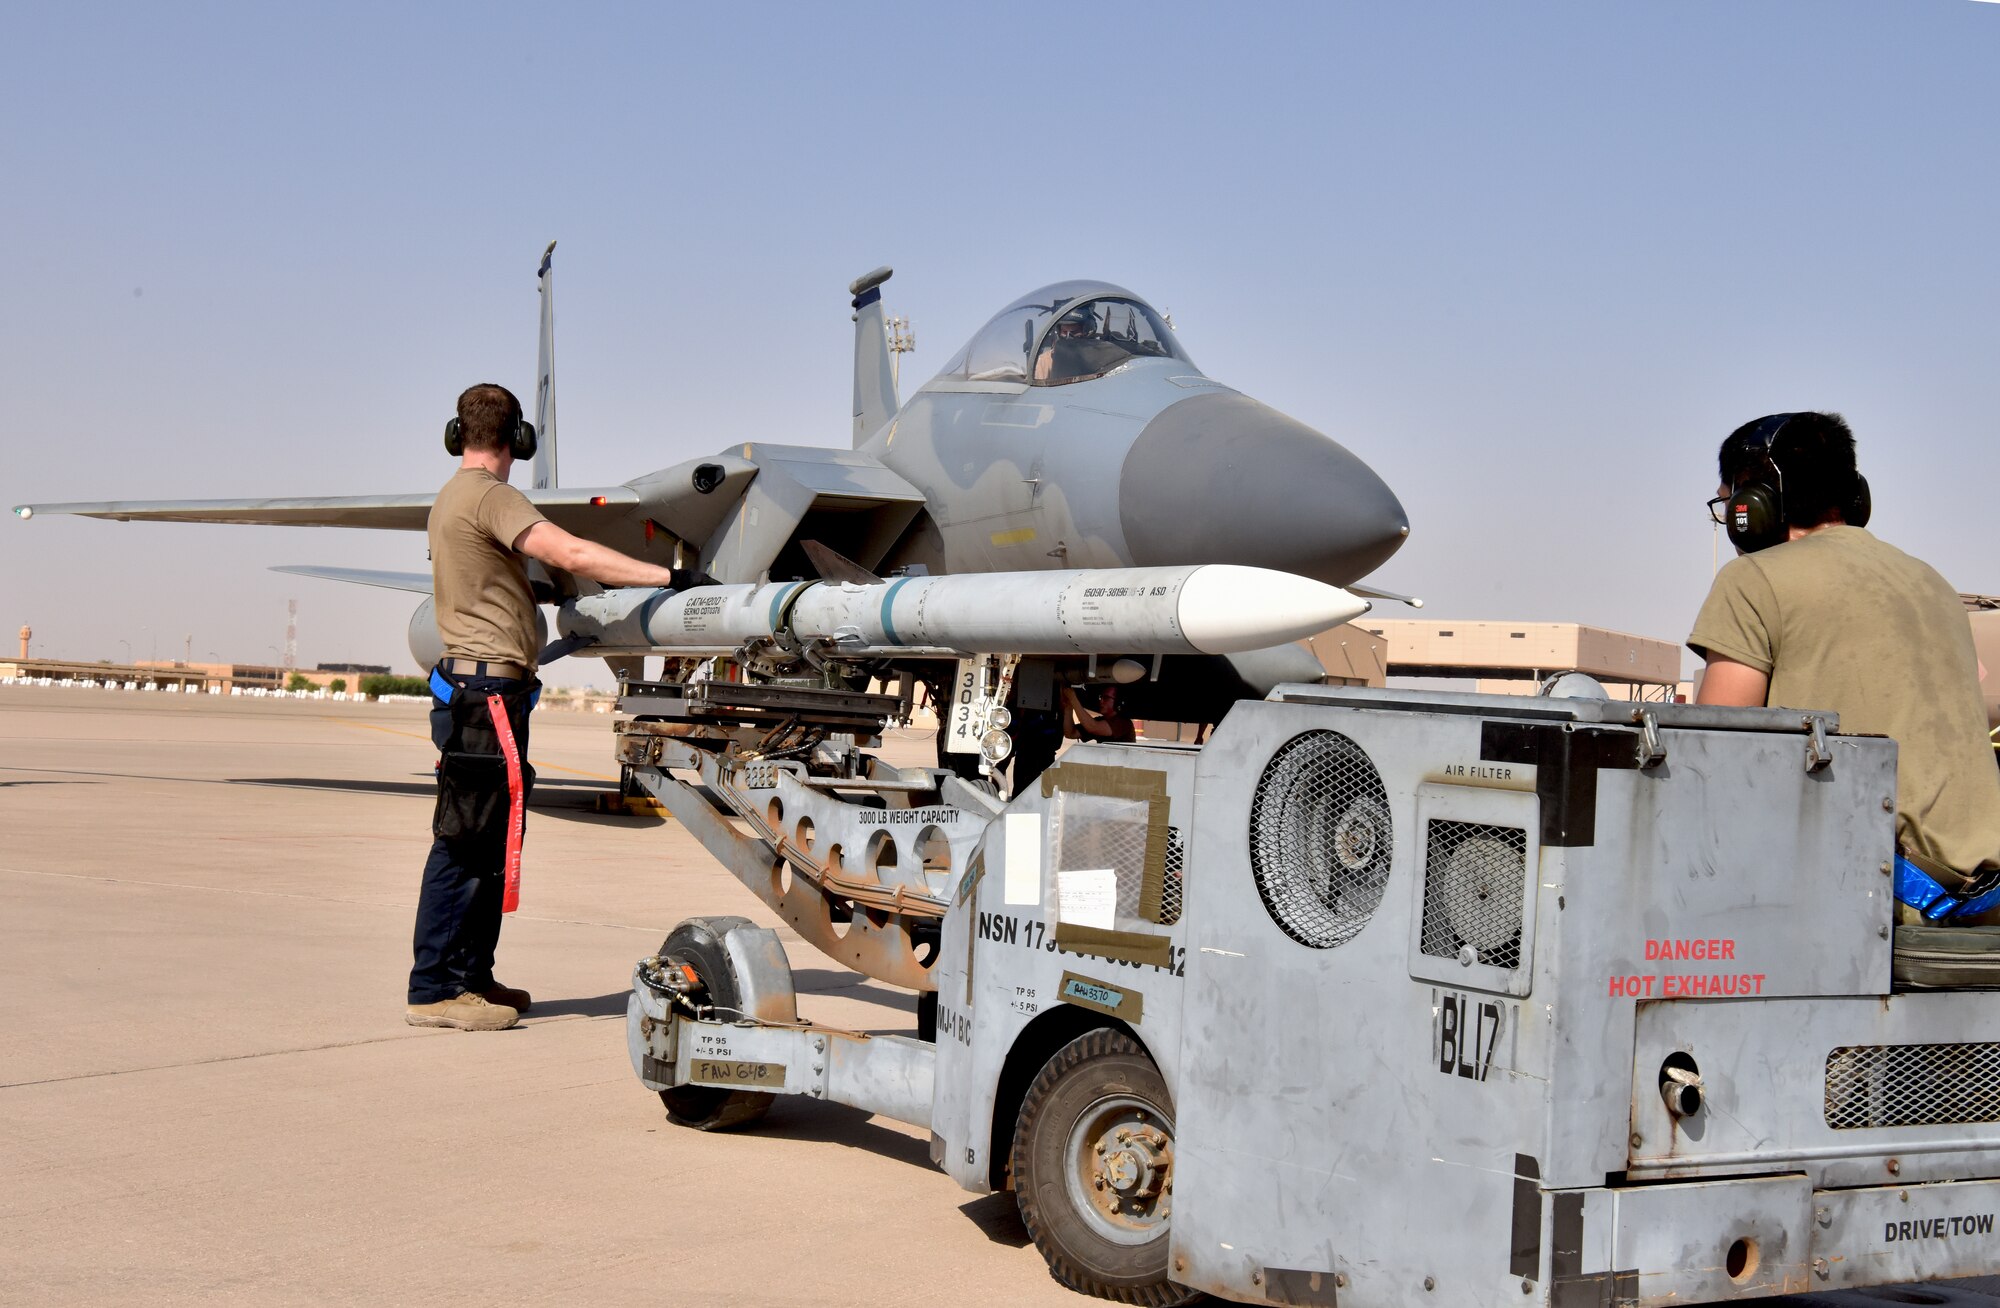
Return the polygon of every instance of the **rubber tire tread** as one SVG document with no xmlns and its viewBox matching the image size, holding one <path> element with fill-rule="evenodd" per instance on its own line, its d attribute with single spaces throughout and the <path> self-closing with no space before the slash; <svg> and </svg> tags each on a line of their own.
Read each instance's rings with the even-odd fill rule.
<svg viewBox="0 0 2000 1308">
<path fill-rule="evenodd" d="M 1205 1301 L 1208 1296 L 1172 1282 L 1168 1276 L 1168 1237 L 1164 1234 L 1138 1251 L 1141 1258 L 1157 1258 L 1157 1269 L 1146 1267 L 1131 1277 L 1093 1271 L 1072 1252 L 1065 1240 L 1079 1234 L 1102 1243 L 1074 1211 L 1061 1176 L 1037 1184 L 1034 1161 L 1038 1134 L 1047 1129 L 1056 1133 L 1055 1151 L 1061 1152 L 1073 1119 L 1062 1120 L 1063 1099 L 1079 1085 L 1086 1086 L 1080 1108 L 1104 1092 L 1115 1091 L 1146 1099 L 1171 1119 L 1172 1103 L 1163 1078 L 1143 1047 L 1121 1030 L 1098 1027 L 1069 1042 L 1049 1058 L 1026 1091 L 1013 1135 L 1010 1162 L 1019 1213 L 1053 1278 L 1073 1291 L 1144 1308 L 1171 1308 Z"/>
<path fill-rule="evenodd" d="M 754 925 L 744 918 L 731 916 L 690 919 L 676 926 L 663 943 L 658 954 L 691 965 L 717 1006 L 733 1007 L 741 1002 L 741 990 L 720 939 L 731 930 Z M 771 1093 L 715 1087 L 682 1085 L 659 1091 L 670 1123 L 704 1132 L 721 1132 L 741 1128 L 763 1118 L 777 1098 Z"/>
</svg>

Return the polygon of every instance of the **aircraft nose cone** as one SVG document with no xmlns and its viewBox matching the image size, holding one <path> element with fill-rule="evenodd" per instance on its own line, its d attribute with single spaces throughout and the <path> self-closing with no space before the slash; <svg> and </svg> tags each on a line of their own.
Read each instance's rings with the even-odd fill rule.
<svg viewBox="0 0 2000 1308">
<path fill-rule="evenodd" d="M 1135 566 L 1225 563 L 1277 569 L 1340 586 L 1363 577 L 1390 557 L 1408 535 L 1407 517 L 1398 499 L 1373 470 L 1337 442 L 1239 392 L 1213 392 L 1182 399 L 1152 418 L 1123 461 L 1119 489 L 1120 521 Z"/>
</svg>

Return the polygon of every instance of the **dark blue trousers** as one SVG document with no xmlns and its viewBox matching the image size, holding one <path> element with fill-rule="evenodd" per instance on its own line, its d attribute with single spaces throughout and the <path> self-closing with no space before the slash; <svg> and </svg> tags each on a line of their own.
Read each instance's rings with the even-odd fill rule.
<svg viewBox="0 0 2000 1308">
<path fill-rule="evenodd" d="M 501 927 L 505 853 L 505 826 L 491 835 L 452 840 L 436 837 L 424 870 L 416 914 L 408 1003 L 425 1004 L 449 1000 L 466 991 L 480 992 L 494 985 L 494 956 Z M 449 678 L 460 691 L 482 700 L 487 692 L 517 692 L 528 683 L 513 679 L 454 675 Z M 434 697 L 430 716 L 431 736 L 441 754 L 451 746 L 453 726 L 452 710 Z M 515 731 L 517 748 L 525 762 L 528 744 L 525 717 Z"/>
</svg>

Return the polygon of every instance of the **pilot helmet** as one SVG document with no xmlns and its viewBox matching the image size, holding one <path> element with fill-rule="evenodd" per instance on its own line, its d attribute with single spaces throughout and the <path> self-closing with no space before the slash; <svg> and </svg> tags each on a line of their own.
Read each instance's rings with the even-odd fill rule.
<svg viewBox="0 0 2000 1308">
<path fill-rule="evenodd" d="M 1097 335 L 1097 323 L 1094 308 L 1086 303 L 1071 310 L 1058 320 L 1056 332 L 1060 335 L 1073 338 L 1093 336 Z"/>
</svg>

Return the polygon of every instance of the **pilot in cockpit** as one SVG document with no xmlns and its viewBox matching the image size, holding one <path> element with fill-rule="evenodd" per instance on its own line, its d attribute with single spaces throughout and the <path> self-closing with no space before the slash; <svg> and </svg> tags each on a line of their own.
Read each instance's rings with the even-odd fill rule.
<svg viewBox="0 0 2000 1308">
<path fill-rule="evenodd" d="M 1035 362 L 1034 381 L 1043 384 L 1057 384 L 1097 376 L 1122 363 L 1132 352 L 1105 339 L 1100 329 L 1095 304 L 1085 304 L 1072 309 L 1061 318 L 1045 341 Z"/>
</svg>

